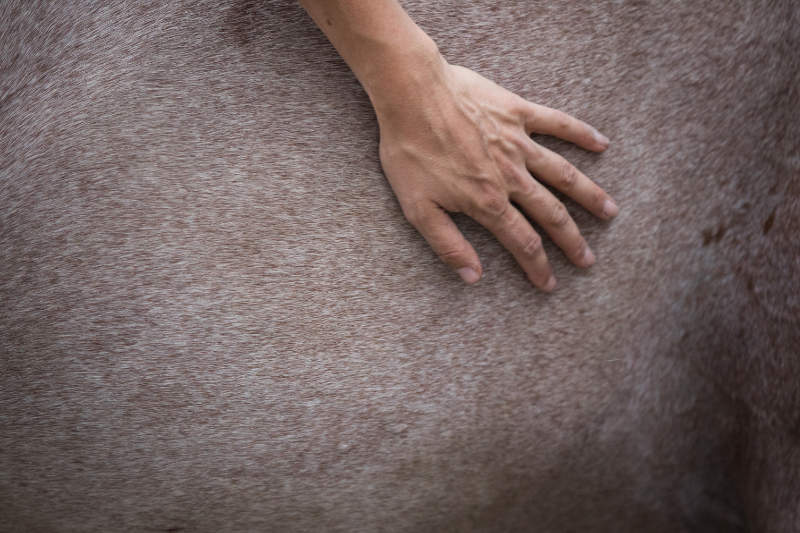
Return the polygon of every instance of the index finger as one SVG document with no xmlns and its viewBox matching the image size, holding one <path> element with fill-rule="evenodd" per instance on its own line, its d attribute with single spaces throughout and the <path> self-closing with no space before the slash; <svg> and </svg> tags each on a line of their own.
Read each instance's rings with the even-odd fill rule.
<svg viewBox="0 0 800 533">
<path fill-rule="evenodd" d="M 609 146 L 609 139 L 601 134 L 596 129 L 564 112 L 544 106 L 527 102 L 525 120 L 525 129 L 528 134 L 535 133 L 553 136 L 560 138 L 592 151 L 603 151 Z"/>
</svg>

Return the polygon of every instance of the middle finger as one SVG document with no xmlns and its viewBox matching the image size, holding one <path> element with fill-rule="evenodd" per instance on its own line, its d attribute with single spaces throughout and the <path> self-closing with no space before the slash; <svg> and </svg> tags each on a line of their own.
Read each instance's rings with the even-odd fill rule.
<svg viewBox="0 0 800 533">
<path fill-rule="evenodd" d="M 572 262 L 581 267 L 589 267 L 594 263 L 595 257 L 563 203 L 558 200 L 554 195 L 528 174 L 528 182 L 523 190 L 511 192 L 510 198 L 517 204 L 538 224 L 544 229 Z"/>
<path fill-rule="evenodd" d="M 606 192 L 593 182 L 564 158 L 548 149 L 539 145 L 531 139 L 526 145 L 526 165 L 529 171 L 538 178 L 566 194 L 595 215 L 604 219 L 610 219 L 618 213 L 618 208 Z"/>
</svg>

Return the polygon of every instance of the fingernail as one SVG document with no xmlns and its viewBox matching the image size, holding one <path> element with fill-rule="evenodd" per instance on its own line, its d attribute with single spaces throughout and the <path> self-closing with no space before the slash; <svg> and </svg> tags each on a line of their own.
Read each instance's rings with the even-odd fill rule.
<svg viewBox="0 0 800 533">
<path fill-rule="evenodd" d="M 554 276 L 551 275 L 549 279 L 545 285 L 544 288 L 545 291 L 551 291 L 555 288 L 556 284 L 556 280 Z"/>
<path fill-rule="evenodd" d="M 476 282 L 481 278 L 477 271 L 469 267 L 464 267 L 457 270 L 457 272 L 465 283 L 472 284 Z"/>
<path fill-rule="evenodd" d="M 603 146 L 606 147 L 608 146 L 610 142 L 608 138 L 607 137 L 596 130 L 594 130 L 594 136 L 596 141 Z"/>
<path fill-rule="evenodd" d="M 587 246 L 583 256 L 583 264 L 587 266 L 591 266 L 595 262 L 596 258 L 591 249 Z"/>
<path fill-rule="evenodd" d="M 618 206 L 611 200 L 607 199 L 604 203 L 603 209 L 603 213 L 605 217 L 610 218 L 615 216 L 618 214 L 619 210 Z"/>
</svg>

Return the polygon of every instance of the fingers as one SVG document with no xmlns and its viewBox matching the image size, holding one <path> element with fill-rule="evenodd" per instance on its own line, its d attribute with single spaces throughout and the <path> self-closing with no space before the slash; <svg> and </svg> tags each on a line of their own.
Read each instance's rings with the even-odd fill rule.
<svg viewBox="0 0 800 533">
<path fill-rule="evenodd" d="M 537 287 L 548 292 L 555 288 L 556 281 L 542 245 L 542 239 L 521 213 L 504 198 L 496 198 L 484 199 L 474 211 L 468 214 L 494 234 L 505 248 L 509 250 L 526 273 L 529 280 Z"/>
<path fill-rule="evenodd" d="M 586 268 L 592 265 L 595 261 L 595 257 L 566 208 L 557 198 L 544 187 L 528 175 L 529 186 L 522 192 L 513 192 L 510 197 L 538 224 L 547 232 L 556 244 L 575 265 Z"/>
<path fill-rule="evenodd" d="M 433 202 L 429 202 L 404 210 L 407 219 L 423 236 L 442 261 L 456 271 L 465 283 L 472 284 L 478 281 L 481 276 L 481 266 L 476 252 L 444 210 Z"/>
<path fill-rule="evenodd" d="M 619 210 L 615 203 L 608 194 L 561 156 L 541 146 L 531 140 L 526 146 L 526 165 L 529 171 L 539 179 L 566 194 L 595 215 L 607 220 L 616 216 Z"/>
<path fill-rule="evenodd" d="M 599 152 L 605 150 L 609 144 L 608 138 L 603 135 L 591 126 L 561 111 L 526 101 L 525 116 L 525 129 L 528 134 L 535 133 L 548 135 L 557 137 L 573 143 L 586 149 Z"/>
</svg>

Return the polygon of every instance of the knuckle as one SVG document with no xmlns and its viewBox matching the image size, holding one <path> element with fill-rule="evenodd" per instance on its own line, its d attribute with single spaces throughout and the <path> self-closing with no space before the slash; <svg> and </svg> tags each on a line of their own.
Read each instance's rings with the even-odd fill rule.
<svg viewBox="0 0 800 533">
<path fill-rule="evenodd" d="M 510 168 L 506 178 L 509 190 L 514 192 L 518 192 L 527 195 L 532 191 L 533 184 L 532 176 L 527 172 L 522 170 L 515 166 Z"/>
<path fill-rule="evenodd" d="M 575 243 L 572 248 L 573 252 L 572 257 L 579 260 L 583 258 L 586 251 L 588 247 L 584 239 L 578 234 L 576 245 Z"/>
<path fill-rule="evenodd" d="M 522 250 L 523 255 L 527 257 L 532 257 L 538 254 L 542 249 L 542 240 L 539 235 L 534 233 L 526 238 L 523 243 Z"/>
<path fill-rule="evenodd" d="M 537 115 L 538 111 L 533 103 L 518 95 L 511 93 L 513 95 L 512 104 L 512 109 L 515 113 L 533 118 Z"/>
<path fill-rule="evenodd" d="M 513 162 L 504 157 L 499 159 L 497 163 L 497 167 L 502 176 L 509 178 L 514 178 L 518 173 L 517 169 Z"/>
<path fill-rule="evenodd" d="M 498 141 L 498 146 L 500 151 L 504 154 L 510 156 L 514 154 L 518 149 L 518 145 L 516 141 L 513 137 L 501 137 Z"/>
<path fill-rule="evenodd" d="M 570 216 L 562 202 L 556 201 L 552 204 L 550 216 L 548 221 L 551 226 L 558 228 L 562 228 L 568 224 L 571 219 Z"/>
<path fill-rule="evenodd" d="M 526 154 L 528 164 L 534 166 L 538 166 L 542 163 L 545 158 L 545 152 L 539 144 L 533 142 L 527 147 Z"/>
<path fill-rule="evenodd" d="M 583 142 L 590 144 L 597 142 L 597 131 L 591 126 L 587 124 L 581 123 L 581 131 L 583 138 Z"/>
<path fill-rule="evenodd" d="M 514 153 L 518 153 L 523 154 L 526 152 L 528 146 L 531 141 L 529 137 L 520 134 L 512 137 L 510 141 L 514 149 Z"/>
<path fill-rule="evenodd" d="M 402 205 L 402 210 L 405 217 L 413 226 L 418 227 L 425 224 L 427 217 L 426 211 L 416 202 L 410 202 Z"/>
<path fill-rule="evenodd" d="M 452 247 L 448 248 L 441 249 L 436 251 L 437 255 L 441 260 L 447 264 L 455 264 L 459 263 L 461 259 L 465 257 L 466 253 L 465 249 L 461 247 Z"/>
<path fill-rule="evenodd" d="M 546 124 L 549 130 L 554 131 L 558 130 L 562 121 L 561 117 L 563 113 L 559 110 L 554 108 L 550 108 L 546 116 Z"/>
<path fill-rule="evenodd" d="M 501 218 L 505 213 L 510 205 L 505 196 L 497 193 L 492 193 L 483 196 L 476 201 L 476 209 L 482 214 L 494 218 Z"/>
<path fill-rule="evenodd" d="M 536 105 L 521 97 L 518 97 L 516 101 L 517 105 L 513 110 L 517 115 L 521 117 L 523 124 L 526 122 L 535 123 L 540 120 L 540 112 Z"/>
<path fill-rule="evenodd" d="M 517 181 L 515 185 L 515 189 L 523 196 L 528 198 L 532 198 L 536 196 L 537 192 L 537 188 L 533 178 L 529 175 L 527 176 L 520 176 Z"/>
<path fill-rule="evenodd" d="M 592 193 L 592 200 L 594 204 L 598 210 L 602 210 L 605 203 L 607 197 L 604 191 L 598 187 L 596 187 Z"/>
<path fill-rule="evenodd" d="M 533 178 L 530 178 L 530 184 L 531 190 L 527 195 L 528 203 L 536 213 L 545 212 L 550 202 L 551 197 L 548 191 L 543 187 Z"/>
<path fill-rule="evenodd" d="M 578 179 L 577 171 L 574 166 L 565 159 L 562 158 L 559 164 L 560 165 L 559 172 L 559 181 L 560 189 L 565 192 L 568 192 L 574 189 Z"/>
<path fill-rule="evenodd" d="M 556 127 L 559 131 L 563 132 L 569 129 L 572 121 L 569 115 L 561 111 L 557 111 L 555 115 L 555 121 Z"/>
<path fill-rule="evenodd" d="M 477 180 L 477 198 L 485 198 L 494 196 L 498 196 L 502 194 L 501 188 L 494 177 L 483 176 Z"/>
</svg>

